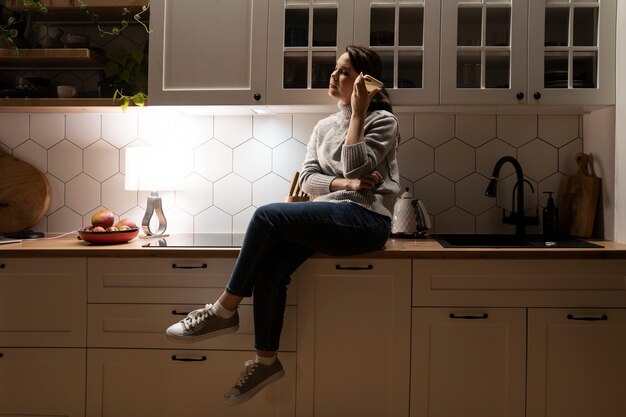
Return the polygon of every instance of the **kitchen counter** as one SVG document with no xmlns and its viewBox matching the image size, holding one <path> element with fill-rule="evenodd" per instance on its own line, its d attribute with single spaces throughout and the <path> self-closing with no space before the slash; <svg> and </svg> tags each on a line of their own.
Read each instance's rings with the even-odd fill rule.
<svg viewBox="0 0 626 417">
<path fill-rule="evenodd" d="M 445 248 L 433 239 L 398 239 L 390 238 L 384 249 L 356 256 L 358 258 L 396 259 L 401 258 L 426 259 L 626 259 L 626 244 L 609 241 L 592 240 L 604 248 L 548 248 L 544 249 L 530 248 Z M 44 239 L 24 240 L 20 243 L 4 244 L 0 245 L 0 257 L 18 257 L 22 258 L 39 257 L 171 257 L 189 258 L 208 257 L 237 258 L 239 251 L 238 247 L 142 247 L 148 240 L 136 238 L 127 243 L 112 245 L 95 245 L 79 240 L 76 235 L 66 235 L 59 237 L 50 235 Z M 330 256 L 317 253 L 314 257 L 325 258 Z"/>
</svg>

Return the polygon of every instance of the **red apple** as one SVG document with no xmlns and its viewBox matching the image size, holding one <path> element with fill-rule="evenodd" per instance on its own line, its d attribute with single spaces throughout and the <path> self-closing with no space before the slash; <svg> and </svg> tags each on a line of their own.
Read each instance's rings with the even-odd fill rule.
<svg viewBox="0 0 626 417">
<path fill-rule="evenodd" d="M 132 220 L 128 218 L 122 218 L 114 225 L 119 229 L 117 230 L 122 230 L 137 229 L 138 227 L 136 223 Z"/>
<path fill-rule="evenodd" d="M 86 226 L 81 230 L 86 231 L 91 231 L 93 227 L 92 225 L 88 225 Z"/>
<path fill-rule="evenodd" d="M 105 229 L 114 225 L 114 214 L 110 210 L 106 209 L 101 209 L 96 211 L 92 217 L 91 222 L 93 226 L 99 226 Z"/>
<path fill-rule="evenodd" d="M 118 231 L 118 228 L 114 226 L 112 226 L 107 228 L 106 227 L 106 232 L 114 232 Z"/>
<path fill-rule="evenodd" d="M 96 226 L 94 227 L 93 227 L 91 231 L 94 232 L 104 232 L 106 231 L 105 228 L 104 228 L 100 226 Z"/>
</svg>

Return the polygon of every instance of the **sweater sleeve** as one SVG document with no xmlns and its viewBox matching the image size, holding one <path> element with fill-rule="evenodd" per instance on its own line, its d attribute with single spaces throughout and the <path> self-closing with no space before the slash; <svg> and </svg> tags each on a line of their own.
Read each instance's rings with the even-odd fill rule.
<svg viewBox="0 0 626 417">
<path fill-rule="evenodd" d="M 300 172 L 299 181 L 302 190 L 308 194 L 313 195 L 322 195 L 330 193 L 330 184 L 337 176 L 325 174 L 320 165 L 317 153 L 319 139 L 319 130 L 317 125 L 314 129 L 307 146 L 307 152 Z"/>
</svg>

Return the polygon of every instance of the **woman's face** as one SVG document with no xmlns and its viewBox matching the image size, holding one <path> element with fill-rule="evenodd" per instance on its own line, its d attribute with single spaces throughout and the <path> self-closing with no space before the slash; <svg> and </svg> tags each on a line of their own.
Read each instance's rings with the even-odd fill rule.
<svg viewBox="0 0 626 417">
<path fill-rule="evenodd" d="M 351 97 L 354 83 L 358 75 L 358 74 L 352 66 L 347 51 L 341 55 L 337 61 L 335 69 L 331 74 L 329 86 L 329 95 L 336 98 L 344 105 L 349 105 L 351 102 Z"/>
</svg>

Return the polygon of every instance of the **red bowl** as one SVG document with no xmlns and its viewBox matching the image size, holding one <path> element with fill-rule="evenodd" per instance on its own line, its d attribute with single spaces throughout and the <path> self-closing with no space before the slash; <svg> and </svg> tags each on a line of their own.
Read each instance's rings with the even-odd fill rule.
<svg viewBox="0 0 626 417">
<path fill-rule="evenodd" d="M 138 228 L 132 229 L 119 231 L 109 232 L 95 232 L 91 231 L 79 230 L 78 231 L 80 238 L 86 242 L 97 244 L 114 244 L 125 243 L 131 240 L 137 236 L 139 232 Z"/>
</svg>

